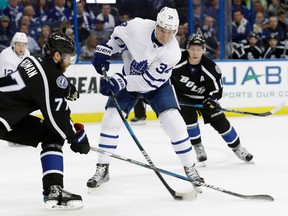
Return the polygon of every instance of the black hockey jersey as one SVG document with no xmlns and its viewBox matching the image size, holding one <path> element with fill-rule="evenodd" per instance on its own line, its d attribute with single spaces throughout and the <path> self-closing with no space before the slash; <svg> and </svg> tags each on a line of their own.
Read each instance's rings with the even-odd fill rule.
<svg viewBox="0 0 288 216">
<path fill-rule="evenodd" d="M 28 56 L 19 65 L 16 71 L 6 77 L 0 79 L 0 120 L 9 132 L 11 130 L 12 126 L 34 111 L 40 110 L 48 127 L 55 133 L 60 134 L 61 137 L 65 139 L 75 134 L 73 127 L 73 124 L 70 118 L 70 110 L 65 99 L 69 93 L 70 84 L 68 80 L 58 68 L 52 64 L 47 61 L 49 60 L 38 57 Z"/>
<path fill-rule="evenodd" d="M 193 100 L 194 103 L 202 103 L 204 99 L 210 96 L 216 99 L 220 99 L 222 96 L 223 87 L 222 86 L 221 71 L 219 67 L 215 62 L 203 55 L 201 61 L 198 65 L 193 65 L 189 64 L 188 57 L 188 51 L 184 50 L 182 53 L 181 59 L 178 63 L 173 69 L 171 81 L 175 88 L 177 95 L 178 99 L 182 97 L 187 97 Z"/>
</svg>

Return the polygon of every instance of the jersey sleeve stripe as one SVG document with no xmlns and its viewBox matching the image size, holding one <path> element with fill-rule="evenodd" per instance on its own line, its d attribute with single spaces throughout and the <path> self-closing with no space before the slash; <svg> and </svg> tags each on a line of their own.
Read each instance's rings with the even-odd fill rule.
<svg viewBox="0 0 288 216">
<path fill-rule="evenodd" d="M 213 82 L 215 89 L 216 90 L 212 92 L 215 93 L 219 92 L 220 88 L 215 77 L 204 67 L 202 65 L 202 70 L 208 75 Z"/>
</svg>

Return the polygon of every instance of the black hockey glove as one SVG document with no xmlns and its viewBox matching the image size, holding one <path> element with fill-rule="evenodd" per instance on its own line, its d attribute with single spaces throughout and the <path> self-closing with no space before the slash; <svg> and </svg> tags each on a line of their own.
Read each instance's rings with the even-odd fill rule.
<svg viewBox="0 0 288 216">
<path fill-rule="evenodd" d="M 76 130 L 76 134 L 67 142 L 71 143 L 70 147 L 72 151 L 82 154 L 86 154 L 90 151 L 90 147 L 88 139 L 84 129 L 84 125 L 80 123 L 76 123 L 75 122 L 74 127 Z"/>
<path fill-rule="evenodd" d="M 221 107 L 217 100 L 210 97 L 206 98 L 203 102 L 203 109 L 206 111 L 212 112 L 218 110 L 216 109 L 221 109 Z"/>
<path fill-rule="evenodd" d="M 79 97 L 79 93 L 76 89 L 76 87 L 72 84 L 70 84 L 69 95 L 65 98 L 71 101 L 74 101 L 78 99 Z"/>
</svg>

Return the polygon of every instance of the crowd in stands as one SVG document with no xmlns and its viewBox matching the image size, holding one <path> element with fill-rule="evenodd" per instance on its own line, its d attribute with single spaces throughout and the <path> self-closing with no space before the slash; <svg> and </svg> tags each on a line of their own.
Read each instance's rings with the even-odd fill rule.
<svg viewBox="0 0 288 216">
<path fill-rule="evenodd" d="M 18 31 L 26 33 L 28 37 L 28 48 L 32 54 L 39 53 L 49 34 L 56 31 L 61 31 L 65 28 L 65 33 L 75 38 L 73 23 L 77 20 L 78 25 L 77 38 L 79 42 L 80 60 L 90 60 L 94 52 L 95 46 L 99 43 L 103 43 L 107 42 L 115 26 L 135 17 L 141 17 L 155 20 L 157 12 L 164 6 L 172 7 L 177 9 L 179 13 L 180 21 L 179 29 L 176 36 L 179 42 L 180 48 L 186 48 L 187 39 L 189 35 L 188 18 L 189 20 L 188 7 L 188 1 L 184 0 L 117 0 L 115 4 L 87 4 L 85 0 L 77 1 L 77 19 L 74 20 L 73 0 L 2 0 L 0 7 L 0 47 L 4 48 L 10 45 L 11 38 Z M 231 0 L 231 23 L 232 27 L 231 44 L 228 58 L 239 59 L 280 58 L 287 58 L 288 54 L 288 38 L 287 34 L 288 18 L 288 0 Z M 219 0 L 193 0 L 193 16 L 194 32 L 202 33 L 206 41 L 208 57 L 215 59 L 219 58 L 219 11 L 220 9 Z"/>
</svg>

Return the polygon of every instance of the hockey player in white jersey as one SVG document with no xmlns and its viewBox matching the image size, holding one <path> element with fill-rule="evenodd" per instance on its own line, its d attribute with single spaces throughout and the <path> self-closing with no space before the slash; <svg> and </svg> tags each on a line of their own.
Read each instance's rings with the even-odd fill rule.
<svg viewBox="0 0 288 216">
<path fill-rule="evenodd" d="M 0 54 L 0 77 L 4 77 L 13 72 L 17 69 L 18 64 L 26 57 L 30 55 L 30 53 L 28 49 L 27 50 L 28 44 L 28 39 L 25 33 L 20 32 L 16 32 L 12 39 L 11 44 L 12 45 L 8 47 L 3 50 Z"/>
<path fill-rule="evenodd" d="M 122 72 L 113 74 L 108 82 L 105 79 L 101 80 L 100 92 L 104 95 L 110 96 L 112 91 L 115 95 L 121 109 L 127 116 L 137 102 L 139 98 L 145 98 L 156 113 L 166 134 L 170 137 L 171 143 L 175 152 L 184 167 L 185 172 L 188 177 L 199 182 L 204 182 L 204 179 L 200 177 L 195 167 L 191 145 L 185 123 L 179 112 L 179 106 L 172 87 L 169 82 L 172 71 L 172 67 L 174 67 L 180 59 L 181 53 L 178 43 L 175 37 L 178 29 L 179 21 L 178 14 L 176 9 L 165 7 L 157 14 L 157 21 L 147 20 L 136 18 L 121 25 L 115 28 L 108 43 L 104 45 L 98 45 L 94 56 L 92 60 L 92 63 L 98 73 L 103 74 L 103 67 L 108 72 L 111 55 L 124 50 L 128 50 L 127 54 L 123 57 L 124 63 Z M 106 107 L 106 111 L 103 117 L 100 137 L 99 142 L 99 148 L 114 153 L 117 147 L 119 139 L 119 131 L 122 124 L 123 124 L 111 97 L 109 97 Z M 87 184 L 88 188 L 94 188 L 98 187 L 109 180 L 109 165 L 111 158 L 105 155 L 99 154 L 96 169 L 96 173 L 88 180 Z M 200 186 L 193 183 L 194 187 Z"/>
<path fill-rule="evenodd" d="M 16 32 L 13 37 L 11 41 L 11 46 L 8 47 L 3 50 L 0 54 L 0 77 L 4 77 L 13 72 L 16 70 L 19 64 L 25 57 L 30 56 L 30 53 L 27 47 L 28 47 L 28 39 L 25 33 L 20 32 Z M 8 145 L 12 147 L 14 147 L 25 146 L 19 144 L 7 141 Z"/>
</svg>

